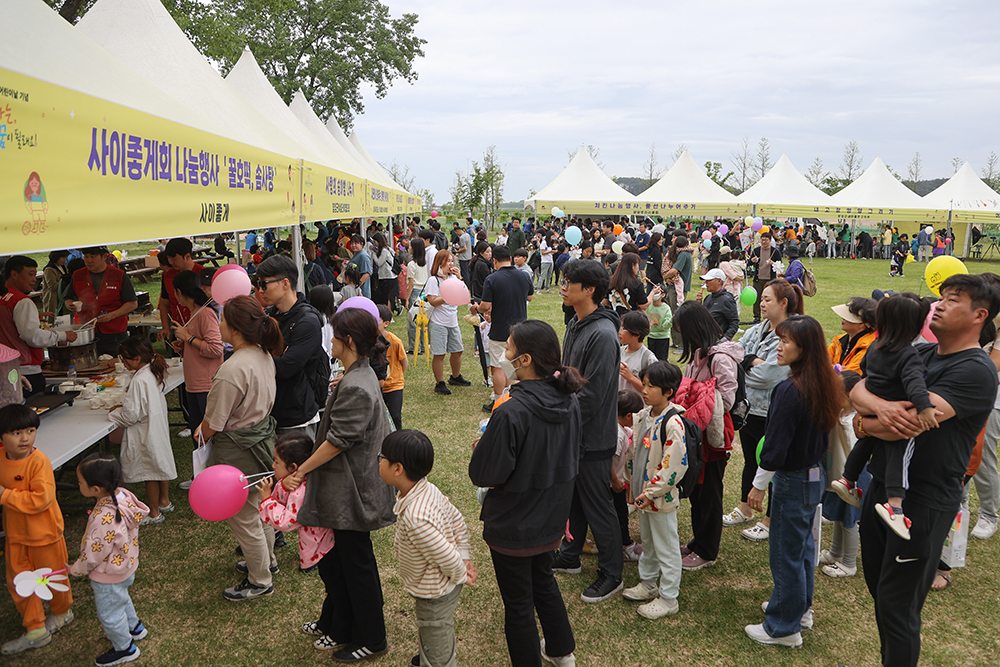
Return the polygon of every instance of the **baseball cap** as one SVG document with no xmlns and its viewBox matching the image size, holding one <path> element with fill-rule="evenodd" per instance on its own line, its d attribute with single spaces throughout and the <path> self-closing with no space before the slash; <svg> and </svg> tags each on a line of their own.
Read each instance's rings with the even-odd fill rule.
<svg viewBox="0 0 1000 667">
<path fill-rule="evenodd" d="M 717 279 L 724 281 L 726 277 L 725 273 L 721 269 L 715 268 L 708 271 L 704 274 L 701 277 L 702 282 L 706 282 L 710 280 Z"/>
<path fill-rule="evenodd" d="M 862 323 L 862 319 L 858 316 L 851 312 L 847 304 L 840 304 L 832 307 L 830 309 L 843 320 L 857 324 Z"/>
</svg>

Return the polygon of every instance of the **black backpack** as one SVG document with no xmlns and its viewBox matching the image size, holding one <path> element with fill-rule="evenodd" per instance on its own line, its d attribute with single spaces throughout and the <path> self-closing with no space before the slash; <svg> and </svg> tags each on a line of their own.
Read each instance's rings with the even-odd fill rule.
<svg viewBox="0 0 1000 667">
<path fill-rule="evenodd" d="M 746 370 L 742 363 L 737 363 L 737 388 L 733 405 L 729 412 L 733 425 L 735 431 L 739 431 L 744 424 L 750 408 L 746 393 Z M 709 367 L 711 367 L 711 362 L 715 354 L 711 354 L 708 358 Z"/>
<path fill-rule="evenodd" d="M 664 442 L 666 438 L 666 425 L 668 420 L 679 413 L 684 426 L 686 453 L 688 467 L 684 475 L 676 487 L 679 498 L 686 498 L 690 496 L 693 490 L 698 483 L 704 463 L 702 445 L 702 430 L 697 424 L 685 417 L 673 408 L 666 412 L 660 422 L 660 441 Z"/>
<path fill-rule="evenodd" d="M 393 261 L 391 269 L 393 274 L 398 277 L 402 271 L 403 267 L 398 254 L 393 256 Z"/>
</svg>

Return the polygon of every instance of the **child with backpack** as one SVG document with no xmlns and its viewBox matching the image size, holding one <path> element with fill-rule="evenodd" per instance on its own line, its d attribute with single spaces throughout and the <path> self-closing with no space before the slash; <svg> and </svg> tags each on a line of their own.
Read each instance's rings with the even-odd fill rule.
<svg viewBox="0 0 1000 667">
<path fill-rule="evenodd" d="M 657 361 L 640 372 L 643 385 L 643 399 L 647 407 L 634 417 L 631 492 L 636 507 L 640 512 L 640 527 L 643 550 L 638 563 L 640 582 L 622 593 L 625 600 L 650 601 L 638 608 L 638 614 L 652 620 L 677 613 L 679 606 L 677 601 L 681 575 L 681 555 L 678 532 L 677 511 L 680 502 L 677 487 L 687 468 L 685 424 L 680 416 L 685 409 L 671 401 L 681 383 L 682 373 L 678 367 L 668 362 Z"/>
</svg>

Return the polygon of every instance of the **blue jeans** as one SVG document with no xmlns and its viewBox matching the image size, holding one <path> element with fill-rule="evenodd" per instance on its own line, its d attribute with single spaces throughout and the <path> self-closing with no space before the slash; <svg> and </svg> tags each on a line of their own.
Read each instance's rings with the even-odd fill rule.
<svg viewBox="0 0 1000 667">
<path fill-rule="evenodd" d="M 816 508 L 820 501 L 825 487 L 825 471 L 820 463 L 813 468 L 793 471 L 776 471 L 772 481 L 771 516 L 769 543 L 769 558 L 774 587 L 765 615 L 764 630 L 772 637 L 784 637 L 801 631 L 800 619 L 812 604 L 814 586 L 815 544 L 811 530 Z M 809 482 L 810 469 L 816 479 Z"/>
<path fill-rule="evenodd" d="M 93 589 L 97 616 L 105 631 L 107 637 L 116 651 L 125 651 L 132 642 L 130 630 L 136 627 L 139 621 L 128 590 L 134 582 L 134 573 L 127 579 L 118 583 L 102 583 L 91 580 L 91 585 Z"/>
</svg>

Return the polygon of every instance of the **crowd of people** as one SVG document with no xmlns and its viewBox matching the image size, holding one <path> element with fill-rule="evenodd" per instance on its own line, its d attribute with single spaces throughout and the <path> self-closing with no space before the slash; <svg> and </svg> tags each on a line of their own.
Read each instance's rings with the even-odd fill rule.
<svg viewBox="0 0 1000 667">
<path fill-rule="evenodd" d="M 816 621 L 812 608 L 816 559 L 831 578 L 855 576 L 859 551 L 875 609 L 884 666 L 917 664 L 921 609 L 929 590 L 951 580 L 941 547 L 972 479 L 983 503 L 973 536 L 987 539 L 996 531 L 1000 489 L 995 451 L 1000 430 L 996 317 L 1000 314 L 1000 275 L 955 275 L 941 284 L 941 300 L 881 292 L 833 307 L 843 329 L 828 342 L 819 321 L 807 315 L 805 258 L 824 252 L 820 230 L 646 221 L 633 226 L 608 220 L 513 219 L 492 244 L 473 220 L 454 223 L 449 240 L 437 219 L 360 230 L 360 222 L 317 226 L 317 239 L 304 239 L 306 292 L 298 292 L 299 270 L 274 230 L 246 236 L 254 293 L 217 304 L 211 298 L 211 272 L 193 262 L 188 238 L 163 244 L 162 338 L 185 361 L 182 399 L 194 449 L 213 443 L 207 465 L 228 464 L 249 477 L 275 475 L 250 487 L 247 500 L 227 523 L 239 547 L 238 583 L 221 594 L 234 603 L 271 595 L 282 533 L 298 529 L 300 570 L 318 571 L 327 595 L 316 617 L 301 629 L 342 664 L 366 660 L 388 652 L 382 585 L 371 533 L 393 524 L 401 586 L 414 598 L 419 647 L 413 665 L 456 665 L 454 616 L 463 586 L 477 583 L 465 519 L 428 478 L 435 447 L 424 433 L 402 428 L 403 387 L 410 354 L 430 354 L 436 394 L 473 384 L 462 376 L 462 320 L 472 325 L 489 398 L 482 408 L 490 416 L 469 460 L 468 477 L 479 490 L 483 531 L 503 603 L 507 648 L 513 665 L 575 665 L 575 638 L 556 575 L 582 575 L 582 554 L 596 552 L 596 571 L 580 600 L 593 605 L 622 594 L 646 620 L 676 614 L 683 575 L 718 563 L 724 529 L 739 525 L 746 540 L 769 543 L 774 592 L 762 605 L 763 623 L 745 626 L 747 637 L 761 644 L 796 647 Z M 98 318 L 98 341 L 135 373 L 124 402 L 109 415 L 124 431 L 120 455 L 93 454 L 77 466 L 80 491 L 97 502 L 70 574 L 89 576 L 110 650 L 96 659 L 99 666 L 132 661 L 147 631 L 128 595 L 138 567 L 138 533 L 174 510 L 168 483 L 177 477 L 166 418 L 163 359 L 143 336 L 128 336 L 121 322 L 135 303 L 134 292 L 101 247 L 88 249 L 64 289 L 55 275 L 56 306 Z M 23 405 L 0 408 L 0 493 L 7 543 L 7 580 L 27 632 L 2 646 L 5 655 L 43 646 L 73 618 L 71 590 L 53 592 L 48 616 L 38 597 L 15 592 L 14 574 L 68 561 L 51 464 L 33 444 L 40 421 Z M 28 384 L 35 385 L 37 349 L 62 341 L 42 333 L 29 297 L 38 266 L 27 256 L 7 259 L 0 311 L 0 341 L 21 352 Z M 551 324 L 527 318 L 531 299 L 558 287 L 567 328 L 562 342 Z M 739 505 L 725 512 L 725 471 L 737 438 L 743 453 Z M 468 315 L 442 297 L 442 282 L 454 275 L 470 288 Z M 832 549 L 819 553 L 812 531 L 817 505 L 835 526 Z M 692 540 L 680 544 L 677 509 L 689 501 Z M 406 343 L 385 329 L 403 311 L 409 324 Z M 752 309 L 741 315 L 740 298 L 746 285 L 758 291 Z M 344 303 L 355 295 L 372 298 L 379 314 Z M 638 512 L 639 535 L 630 534 L 629 512 Z M 145 503 L 125 486 L 144 482 Z M 58 274 L 67 257 L 54 253 L 51 265 Z M 625 562 L 637 560 L 638 580 L 626 573 Z M 417 315 L 431 309 L 426 328 Z"/>
</svg>

